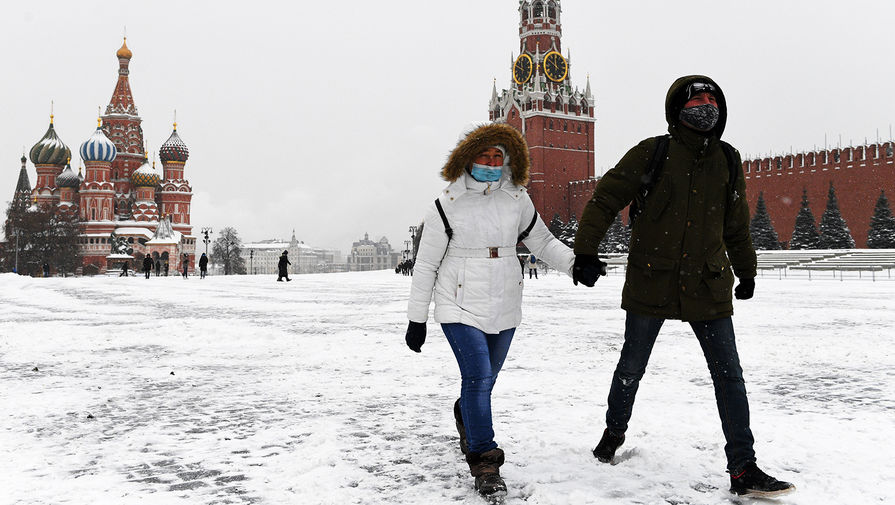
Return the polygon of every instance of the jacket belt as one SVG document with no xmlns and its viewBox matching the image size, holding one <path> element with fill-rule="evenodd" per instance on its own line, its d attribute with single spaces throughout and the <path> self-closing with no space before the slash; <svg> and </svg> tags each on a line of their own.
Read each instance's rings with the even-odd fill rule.
<svg viewBox="0 0 895 505">
<path fill-rule="evenodd" d="M 516 249 L 514 245 L 510 247 L 492 247 L 470 248 L 448 247 L 446 256 L 468 258 L 496 258 L 516 256 Z"/>
</svg>

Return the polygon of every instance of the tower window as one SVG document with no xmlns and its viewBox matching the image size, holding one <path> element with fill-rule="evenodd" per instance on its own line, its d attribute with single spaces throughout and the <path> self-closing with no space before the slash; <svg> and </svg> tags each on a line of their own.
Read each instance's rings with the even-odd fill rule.
<svg viewBox="0 0 895 505">
<path fill-rule="evenodd" d="M 563 124 L 563 131 L 566 132 L 568 131 L 568 124 L 569 123 L 565 122 Z"/>
<path fill-rule="evenodd" d="M 893 155 L 893 148 L 891 143 L 889 143 L 886 148 L 886 156 L 888 157 L 892 157 Z"/>
<path fill-rule="evenodd" d="M 548 5 L 548 17 L 554 19 L 556 19 L 556 7 L 555 3 L 551 1 Z"/>
<path fill-rule="evenodd" d="M 554 123 L 552 119 L 549 122 L 549 129 L 552 130 L 554 129 Z"/>
<path fill-rule="evenodd" d="M 839 162 L 840 160 L 840 153 L 837 149 L 835 152 L 834 150 L 834 162 Z"/>
<path fill-rule="evenodd" d="M 538 18 L 543 17 L 544 10 L 544 6 L 542 2 L 539 1 L 534 3 L 533 10 L 533 17 Z"/>
</svg>

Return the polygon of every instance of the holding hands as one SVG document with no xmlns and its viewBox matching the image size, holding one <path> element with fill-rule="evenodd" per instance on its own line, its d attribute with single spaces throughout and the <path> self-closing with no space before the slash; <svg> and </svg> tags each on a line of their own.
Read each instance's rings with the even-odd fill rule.
<svg viewBox="0 0 895 505">
<path fill-rule="evenodd" d="M 577 286 L 579 282 L 588 287 L 593 287 L 598 278 L 607 274 L 607 264 L 599 259 L 596 255 L 577 254 L 575 257 L 572 273 L 573 283 Z"/>
</svg>

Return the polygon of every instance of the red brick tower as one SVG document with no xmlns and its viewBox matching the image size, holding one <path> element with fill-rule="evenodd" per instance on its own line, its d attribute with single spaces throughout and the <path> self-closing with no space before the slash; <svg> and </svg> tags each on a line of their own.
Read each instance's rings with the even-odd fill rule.
<svg viewBox="0 0 895 505">
<path fill-rule="evenodd" d="M 80 228 L 82 233 L 81 252 L 84 258 L 84 265 L 95 264 L 104 270 L 106 263 L 105 257 L 110 253 L 106 239 L 116 228 L 114 209 L 113 205 L 116 194 L 112 181 L 112 166 L 117 154 L 115 145 L 107 138 L 102 129 L 102 119 L 98 118 L 96 131 L 81 145 L 79 152 L 86 168 L 86 174 L 79 191 Z"/>
<path fill-rule="evenodd" d="M 58 137 L 54 128 L 53 114 L 51 114 L 49 128 L 45 134 L 30 150 L 30 157 L 37 173 L 37 179 L 32 194 L 36 204 L 53 207 L 59 203 L 59 193 L 56 183 L 56 178 L 63 170 L 67 161 L 71 156 L 71 151 Z"/>
<path fill-rule="evenodd" d="M 150 167 L 148 159 L 144 159 L 142 166 L 133 173 L 131 179 L 132 184 L 135 189 L 135 199 L 131 213 L 134 221 L 159 221 L 159 215 L 156 200 L 156 189 L 160 181 L 160 176 L 156 173 L 154 165 Z"/>
<path fill-rule="evenodd" d="M 191 236 L 190 213 L 190 207 L 192 192 L 189 182 L 184 175 L 184 167 L 189 155 L 187 146 L 178 135 L 175 121 L 173 132 L 160 148 L 159 153 L 164 172 L 158 197 L 160 211 L 162 215 L 171 217 L 173 229 L 187 236 Z"/>
<path fill-rule="evenodd" d="M 495 83 L 489 105 L 489 120 L 499 122 L 505 122 L 519 129 L 525 137 L 529 147 L 532 165 L 529 193 L 542 218 L 548 221 L 557 213 L 566 222 L 573 213 L 580 217 L 578 210 L 573 204 L 570 189 L 573 182 L 594 179 L 594 101 L 588 80 L 584 92 L 572 87 L 570 75 L 570 57 L 561 55 L 560 0 L 522 0 L 519 6 L 520 55 L 514 59 L 511 68 L 512 86 L 498 95 Z"/>
<path fill-rule="evenodd" d="M 131 183 L 131 174 L 141 166 L 146 154 L 143 152 L 144 140 L 141 124 L 142 120 L 138 113 L 132 94 L 129 82 L 129 64 L 133 53 L 126 47 L 126 37 L 123 44 L 116 54 L 119 62 L 118 78 L 114 92 L 102 118 L 104 134 L 116 145 L 117 155 L 111 167 L 111 181 L 115 189 L 114 214 L 119 221 L 131 219 L 131 200 L 135 197 Z"/>
</svg>

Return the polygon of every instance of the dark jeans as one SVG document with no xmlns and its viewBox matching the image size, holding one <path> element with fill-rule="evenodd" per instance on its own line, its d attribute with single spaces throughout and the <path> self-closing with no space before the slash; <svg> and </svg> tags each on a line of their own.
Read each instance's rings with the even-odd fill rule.
<svg viewBox="0 0 895 505">
<path fill-rule="evenodd" d="M 476 328 L 458 323 L 442 324 L 443 330 L 458 362 L 462 378 L 461 389 L 460 407 L 466 431 L 469 453 L 482 453 L 496 448 L 492 423 L 491 402 L 491 393 L 498 374 L 503 365 L 516 328 L 504 330 L 497 334 L 487 334 Z"/>
<path fill-rule="evenodd" d="M 717 405 L 726 442 L 725 449 L 729 470 L 737 470 L 750 461 L 756 461 L 753 446 L 754 440 L 749 424 L 749 409 L 747 395 L 737 352 L 731 317 L 720 319 L 690 323 L 702 349 L 712 378 Z M 606 419 L 607 427 L 613 432 L 624 433 L 628 426 L 640 380 L 643 376 L 654 344 L 664 320 L 627 312 L 625 327 L 625 340 L 610 389 Z"/>
</svg>

